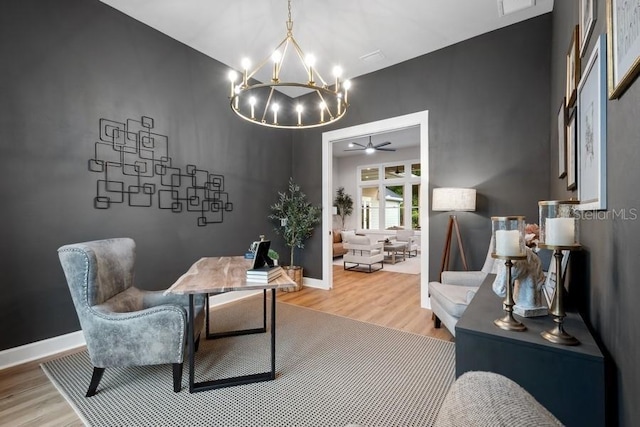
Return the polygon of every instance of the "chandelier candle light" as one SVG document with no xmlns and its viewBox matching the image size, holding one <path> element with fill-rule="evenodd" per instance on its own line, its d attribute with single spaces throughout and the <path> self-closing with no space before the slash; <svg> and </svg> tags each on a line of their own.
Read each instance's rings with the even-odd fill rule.
<svg viewBox="0 0 640 427">
<path fill-rule="evenodd" d="M 540 239 L 539 248 L 553 250 L 556 267 L 556 283 L 553 298 L 550 309 L 550 313 L 554 318 L 555 326 L 550 330 L 541 332 L 542 337 L 551 342 L 564 345 L 579 345 L 579 340 L 565 332 L 563 324 L 566 316 L 563 299 L 564 289 L 564 277 L 562 269 L 563 250 L 573 251 L 582 249 L 579 240 L 578 215 L 577 208 L 580 202 L 575 200 L 568 200 L 564 201 L 539 201 Z"/>
<path fill-rule="evenodd" d="M 504 317 L 495 320 L 494 324 L 500 328 L 505 330 L 518 331 L 524 331 L 527 327 L 513 317 L 513 307 L 514 305 L 512 272 L 513 260 L 521 260 L 526 259 L 525 238 L 525 216 L 506 216 L 504 217 L 491 217 L 493 238 L 495 243 L 494 250 L 491 254 L 493 258 L 505 260 L 506 272 L 506 294 L 503 303 L 504 310 L 506 313 Z"/>
<path fill-rule="evenodd" d="M 293 22 L 291 16 L 291 0 L 288 0 L 288 19 L 286 23 L 287 32 L 285 37 L 270 54 L 250 72 L 251 61 L 247 58 L 242 60 L 242 78 L 238 84 L 238 73 L 232 69 L 229 73 L 230 87 L 230 107 L 240 117 L 252 123 L 275 128 L 303 129 L 323 126 L 336 121 L 344 116 L 349 105 L 347 99 L 351 84 L 349 80 L 342 81 L 342 68 L 338 66 L 333 67 L 334 82 L 332 87 L 323 79 L 316 67 L 316 59 L 314 55 L 305 55 L 293 35 Z M 291 114 L 282 113 L 278 122 L 278 111 L 282 111 L 274 96 L 274 91 L 285 87 L 302 89 L 306 93 L 315 93 L 316 97 L 306 97 L 308 104 L 297 103 L 292 106 Z M 301 64 L 297 72 L 302 76 L 301 81 L 281 81 L 282 69 L 287 55 L 293 49 Z M 273 63 L 270 82 L 261 83 L 251 79 L 270 62 Z M 261 115 L 256 116 L 256 111 L 262 111 Z M 271 109 L 272 115 L 268 114 Z M 316 98 L 315 102 L 310 100 Z"/>
</svg>

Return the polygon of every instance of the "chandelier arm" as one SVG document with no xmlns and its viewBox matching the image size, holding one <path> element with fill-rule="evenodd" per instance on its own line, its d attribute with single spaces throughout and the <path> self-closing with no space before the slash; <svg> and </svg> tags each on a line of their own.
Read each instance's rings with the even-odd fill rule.
<svg viewBox="0 0 640 427">
<path fill-rule="evenodd" d="M 268 55 L 270 56 L 265 57 L 255 69 L 249 74 L 248 73 L 247 79 L 252 78 L 267 62 L 271 59 L 272 55 Z M 285 37 L 272 51 L 272 53 L 279 49 L 288 39 L 288 37 Z"/>
<path fill-rule="evenodd" d="M 302 63 L 307 73 L 309 72 L 309 68 L 305 60 L 305 56 L 303 51 L 295 39 L 295 37 L 291 36 L 290 39 L 300 60 Z"/>
<path fill-rule="evenodd" d="M 324 105 L 324 111 L 325 109 L 328 113 L 330 117 L 330 120 L 334 120 L 334 117 L 330 109 L 328 104 L 325 100 L 323 95 L 322 94 L 319 90 L 316 90 L 316 92 L 321 101 Z"/>
<path fill-rule="evenodd" d="M 306 62 L 304 52 L 295 39 L 295 37 L 291 36 L 290 38 L 293 45 L 307 73 L 311 72 L 310 71 L 309 68 L 310 68 Z M 323 86 L 328 86 L 327 83 L 322 77 L 317 69 L 314 69 L 314 75 L 319 78 L 322 83 Z"/>
<path fill-rule="evenodd" d="M 284 45 L 283 51 L 282 54 L 280 61 L 277 65 L 277 70 L 279 76 L 280 72 L 280 71 L 284 63 L 289 46 L 291 38 L 290 36 L 287 36 L 285 40 L 283 41 Z"/>
<path fill-rule="evenodd" d="M 276 88 L 272 86 L 270 89 L 270 92 L 266 103 L 264 109 L 261 121 L 263 122 L 261 123 L 266 123 L 266 115 L 275 89 Z"/>
</svg>

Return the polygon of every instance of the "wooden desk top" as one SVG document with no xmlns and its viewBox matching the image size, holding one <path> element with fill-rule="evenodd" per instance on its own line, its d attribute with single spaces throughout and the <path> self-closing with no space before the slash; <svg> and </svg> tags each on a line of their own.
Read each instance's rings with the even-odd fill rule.
<svg viewBox="0 0 640 427">
<path fill-rule="evenodd" d="M 285 273 L 268 283 L 247 282 L 246 272 L 251 266 L 252 260 L 246 259 L 242 256 L 232 257 L 206 257 L 199 260 L 168 289 L 163 293 L 187 294 L 218 293 L 234 291 L 289 288 L 295 286 L 295 282 Z"/>
</svg>

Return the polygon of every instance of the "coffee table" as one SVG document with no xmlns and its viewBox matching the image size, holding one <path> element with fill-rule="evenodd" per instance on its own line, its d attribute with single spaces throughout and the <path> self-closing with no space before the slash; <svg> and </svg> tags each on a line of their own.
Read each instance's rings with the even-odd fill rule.
<svg viewBox="0 0 640 427">
<path fill-rule="evenodd" d="M 278 289 L 294 287 L 295 283 L 288 275 L 284 274 L 268 283 L 262 283 L 246 282 L 246 272 L 251 266 L 252 260 L 245 259 L 242 255 L 234 257 L 214 257 L 202 258 L 192 265 L 189 270 L 178 279 L 165 293 L 189 294 L 188 323 L 189 381 L 189 393 L 275 379 L 276 290 Z M 253 374 L 206 381 L 196 383 L 195 378 L 194 295 L 204 293 L 207 297 L 207 302 L 205 307 L 206 319 L 206 338 L 210 339 L 266 332 L 267 313 L 266 306 L 266 291 L 271 289 L 271 368 L 269 372 Z M 243 290 L 263 290 L 263 326 L 259 328 L 231 331 L 213 334 L 209 334 L 209 319 L 208 298 L 209 294 L 218 294 L 233 291 Z"/>
<path fill-rule="evenodd" d="M 391 258 L 391 263 L 395 264 L 397 260 L 405 260 L 406 256 L 406 252 L 407 244 L 406 242 L 397 242 L 392 241 L 384 243 L 384 251 L 387 252 L 387 257 Z M 400 255 L 401 251 L 401 259 L 397 259 Z"/>
</svg>

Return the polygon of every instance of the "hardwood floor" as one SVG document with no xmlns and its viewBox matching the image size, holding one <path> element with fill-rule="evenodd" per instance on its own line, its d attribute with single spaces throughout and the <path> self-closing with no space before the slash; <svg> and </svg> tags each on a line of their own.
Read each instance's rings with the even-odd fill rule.
<svg viewBox="0 0 640 427">
<path fill-rule="evenodd" d="M 444 328 L 434 329 L 431 310 L 420 308 L 420 275 L 415 275 L 381 271 L 373 273 L 365 273 L 353 271 L 345 271 L 342 266 L 333 265 L 334 287 L 329 291 L 305 287 L 301 291 L 289 293 L 278 293 L 278 301 L 297 305 L 329 313 L 405 331 L 451 341 L 452 335 Z"/>
<path fill-rule="evenodd" d="M 370 274 L 345 270 L 340 266 L 334 266 L 334 288 L 329 291 L 305 287 L 301 291 L 289 293 L 280 292 L 277 297 L 278 301 L 418 334 L 425 335 L 452 341 L 452 336 L 445 328 L 435 329 L 431 317 L 431 311 L 420 308 L 420 276 L 381 271 Z M 64 355 L 60 354 L 45 359 L 6 369 L 0 371 L 0 426 L 83 426 L 82 422 L 51 383 L 38 365 L 43 362 Z"/>
<path fill-rule="evenodd" d="M 83 426 L 83 424 L 69 405 L 40 368 L 40 363 L 71 353 L 72 351 L 6 369 L 0 371 L 0 426 Z"/>
</svg>

